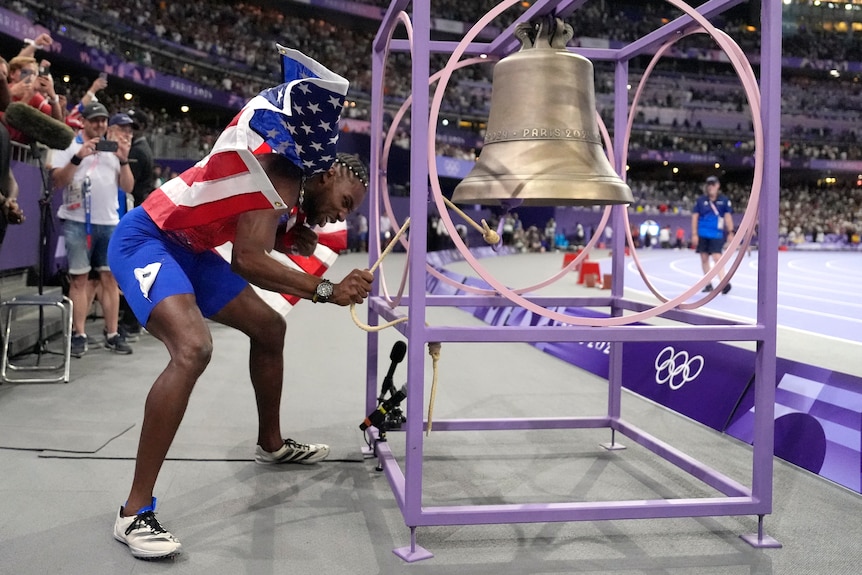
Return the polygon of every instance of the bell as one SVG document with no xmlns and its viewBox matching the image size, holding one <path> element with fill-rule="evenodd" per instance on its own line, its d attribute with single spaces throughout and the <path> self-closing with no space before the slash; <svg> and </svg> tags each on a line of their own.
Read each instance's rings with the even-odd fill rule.
<svg viewBox="0 0 862 575">
<path fill-rule="evenodd" d="M 500 60 L 494 68 L 492 99 L 484 146 L 474 169 L 456 186 L 452 199 L 455 203 L 470 204 L 518 206 L 600 205 L 633 203 L 632 191 L 613 169 L 605 154 L 596 119 L 593 66 L 588 59 L 567 51 L 564 47 L 573 35 L 573 28 L 556 18 L 553 36 L 543 30 L 548 27 L 541 23 L 533 41 L 533 25 L 519 25 L 516 33 L 522 44 L 520 51 Z"/>
</svg>

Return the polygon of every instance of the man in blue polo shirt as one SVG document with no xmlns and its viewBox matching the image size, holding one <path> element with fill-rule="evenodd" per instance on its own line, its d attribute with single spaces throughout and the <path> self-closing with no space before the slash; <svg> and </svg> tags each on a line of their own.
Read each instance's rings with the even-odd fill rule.
<svg viewBox="0 0 862 575">
<path fill-rule="evenodd" d="M 702 267 L 705 274 L 711 270 L 710 255 L 714 263 L 718 261 L 724 248 L 726 234 L 727 239 L 731 239 L 734 233 L 734 223 L 732 217 L 733 210 L 731 200 L 720 192 L 720 180 L 715 176 L 710 176 L 706 179 L 705 188 L 706 193 L 697 199 L 692 214 L 692 243 L 696 245 L 696 251 L 700 254 Z M 722 294 L 726 294 L 732 289 L 729 282 L 722 290 Z M 711 292 L 713 288 L 711 283 L 705 286 L 703 292 Z M 724 278 L 725 272 L 723 266 L 718 273 L 720 279 Z"/>
</svg>

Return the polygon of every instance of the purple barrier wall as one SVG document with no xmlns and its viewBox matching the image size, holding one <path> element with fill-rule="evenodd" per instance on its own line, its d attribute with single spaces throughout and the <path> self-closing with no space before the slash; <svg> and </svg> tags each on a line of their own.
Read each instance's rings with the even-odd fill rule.
<svg viewBox="0 0 862 575">
<path fill-rule="evenodd" d="M 755 352 L 726 344 L 694 341 L 685 343 L 629 342 L 623 344 L 623 385 L 630 390 L 694 420 L 749 443 L 753 442 Z M 777 363 L 775 421 L 775 455 L 862 494 L 862 378 L 779 358 Z M 607 342 L 535 343 L 539 349 L 601 377 L 607 378 L 610 346 Z M 552 321 L 521 308 L 501 307 L 463 308 L 488 324 L 497 326 L 554 325 Z M 429 275 L 426 284 L 428 292 L 437 295 L 457 295 L 457 290 Z M 442 270 L 450 279 L 487 288 L 484 281 Z M 608 317 L 592 310 L 567 308 L 558 310 L 576 316 Z M 438 252 L 434 256 L 433 265 L 446 265 L 445 254 Z M 492 250 L 484 250 L 482 256 L 496 255 Z"/>
<path fill-rule="evenodd" d="M 862 456 L 859 451 L 862 444 L 862 380 L 854 376 L 779 358 L 777 364 L 777 380 L 775 418 L 776 455 L 858 492 L 862 492 Z M 753 389 L 749 389 L 743 397 L 731 423 L 725 432 L 748 443 L 752 443 Z"/>
<path fill-rule="evenodd" d="M 20 188 L 19 203 L 24 212 L 26 219 L 22 225 L 10 225 L 0 252 L 0 271 L 33 267 L 38 263 L 39 229 L 40 216 L 39 211 L 39 200 L 42 195 L 42 182 L 39 171 L 36 167 L 12 161 L 12 170 Z"/>
</svg>

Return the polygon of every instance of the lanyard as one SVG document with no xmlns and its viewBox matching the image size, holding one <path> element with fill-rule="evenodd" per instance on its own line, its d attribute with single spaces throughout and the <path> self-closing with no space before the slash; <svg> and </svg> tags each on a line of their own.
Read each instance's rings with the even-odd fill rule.
<svg viewBox="0 0 862 575">
<path fill-rule="evenodd" d="M 711 200 L 709 200 L 709 204 L 712 210 L 716 216 L 719 216 L 720 215 L 716 207 L 715 203 Z"/>
<path fill-rule="evenodd" d="M 92 184 L 90 176 L 98 166 L 99 160 L 99 156 L 97 152 L 91 156 L 93 158 L 86 170 L 84 179 L 82 181 L 81 185 L 83 200 L 83 205 L 85 212 L 85 226 L 87 237 L 87 245 L 88 251 L 92 246 L 92 224 L 91 220 L 92 208 Z M 84 143 L 79 133 L 76 139 L 79 143 Z"/>
<path fill-rule="evenodd" d="M 85 213 L 85 225 L 87 236 L 87 245 L 88 251 L 92 246 L 92 231 L 91 216 L 92 204 L 91 181 L 89 175 L 86 175 L 82 183 L 83 202 Z"/>
</svg>

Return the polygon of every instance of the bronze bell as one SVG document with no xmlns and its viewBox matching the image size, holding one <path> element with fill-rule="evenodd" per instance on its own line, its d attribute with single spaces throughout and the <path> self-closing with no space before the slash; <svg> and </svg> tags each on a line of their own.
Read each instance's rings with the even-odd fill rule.
<svg viewBox="0 0 862 575">
<path fill-rule="evenodd" d="M 463 204 L 544 206 L 624 204 L 634 202 L 631 190 L 613 169 L 605 154 L 596 119 L 593 66 L 589 60 L 566 50 L 565 45 L 573 36 L 573 28 L 556 18 L 553 34 L 545 32 L 551 26 L 522 24 L 515 31 L 522 44 L 520 51 L 500 60 L 494 68 L 491 108 L 483 150 L 474 168 L 455 189 L 452 201 Z"/>
</svg>

